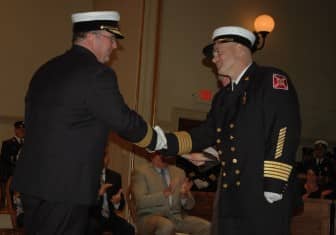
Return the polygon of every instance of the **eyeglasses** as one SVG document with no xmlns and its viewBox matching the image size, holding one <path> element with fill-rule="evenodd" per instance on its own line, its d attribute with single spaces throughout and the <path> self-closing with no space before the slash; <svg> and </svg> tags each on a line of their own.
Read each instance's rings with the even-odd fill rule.
<svg viewBox="0 0 336 235">
<path fill-rule="evenodd" d="M 97 35 L 102 36 L 110 40 L 111 43 L 115 43 L 116 41 L 116 37 L 112 34 L 108 36 L 109 35 L 105 35 L 101 33 L 94 33 Z"/>
</svg>

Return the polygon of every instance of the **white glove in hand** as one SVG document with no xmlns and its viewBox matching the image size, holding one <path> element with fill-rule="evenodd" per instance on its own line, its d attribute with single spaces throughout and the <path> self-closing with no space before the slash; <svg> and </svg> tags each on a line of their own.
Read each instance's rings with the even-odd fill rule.
<svg viewBox="0 0 336 235">
<path fill-rule="evenodd" d="M 156 126 L 153 128 L 154 130 L 157 134 L 157 140 L 155 148 L 155 152 L 156 150 L 167 149 L 167 141 L 164 131 L 158 126 Z"/>
<path fill-rule="evenodd" d="M 282 196 L 284 195 L 276 193 L 272 192 L 264 192 L 264 196 L 269 203 L 272 203 L 280 200 L 284 197 Z"/>
<path fill-rule="evenodd" d="M 198 179 L 194 179 L 193 181 L 196 186 L 198 189 L 202 189 L 208 187 L 209 185 L 210 184 L 206 181 L 200 180 L 202 179 L 196 178 Z"/>
</svg>

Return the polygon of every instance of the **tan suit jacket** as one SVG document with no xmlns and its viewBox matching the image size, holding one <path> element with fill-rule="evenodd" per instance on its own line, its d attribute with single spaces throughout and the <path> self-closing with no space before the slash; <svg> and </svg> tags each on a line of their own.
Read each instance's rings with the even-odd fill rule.
<svg viewBox="0 0 336 235">
<path fill-rule="evenodd" d="M 154 166 L 150 163 L 148 163 L 134 170 L 132 177 L 132 190 L 136 203 L 136 208 L 137 220 L 141 220 L 145 216 L 154 214 L 157 215 L 161 215 L 168 218 L 177 220 L 181 218 L 182 208 L 186 209 L 190 209 L 195 205 L 195 201 L 190 191 L 185 202 L 182 206 L 180 194 L 181 186 L 185 178 L 185 174 L 183 170 L 175 166 L 169 165 L 168 170 L 170 177 L 170 181 L 174 189 L 172 196 L 172 202 L 170 207 L 168 197 L 164 196 L 163 192 L 166 186 L 160 174 Z"/>
</svg>

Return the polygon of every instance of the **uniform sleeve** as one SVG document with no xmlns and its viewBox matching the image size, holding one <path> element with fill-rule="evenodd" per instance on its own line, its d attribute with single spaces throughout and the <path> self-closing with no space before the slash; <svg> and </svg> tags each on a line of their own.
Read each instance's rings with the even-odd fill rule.
<svg viewBox="0 0 336 235">
<path fill-rule="evenodd" d="M 212 102 L 211 108 L 204 123 L 199 126 L 188 131 L 182 131 L 170 133 L 166 133 L 168 149 L 164 154 L 171 155 L 180 155 L 195 151 L 193 152 L 200 151 L 207 147 L 212 146 L 215 144 L 216 135 L 216 131 L 218 131 L 216 127 L 216 117 L 218 110 L 217 108 L 218 106 L 224 91 L 221 91 L 216 94 Z"/>
<path fill-rule="evenodd" d="M 301 124 L 298 101 L 295 89 L 286 75 L 280 72 L 276 72 L 267 75 L 264 91 L 264 124 L 265 130 L 264 137 L 266 145 L 265 146 L 264 171 L 264 191 L 273 192 L 283 194 L 285 193 L 288 185 L 288 181 L 291 176 L 295 159 L 296 153 L 300 138 Z"/>
<path fill-rule="evenodd" d="M 92 110 L 96 117 L 106 122 L 109 127 L 119 135 L 129 141 L 132 142 L 141 147 L 146 147 L 150 149 L 154 149 L 156 141 L 156 133 L 149 124 L 145 122 L 141 116 L 127 106 L 119 90 L 115 74 L 109 67 L 101 71 L 92 79 L 90 88 L 89 88 L 87 101 L 88 107 Z"/>
</svg>

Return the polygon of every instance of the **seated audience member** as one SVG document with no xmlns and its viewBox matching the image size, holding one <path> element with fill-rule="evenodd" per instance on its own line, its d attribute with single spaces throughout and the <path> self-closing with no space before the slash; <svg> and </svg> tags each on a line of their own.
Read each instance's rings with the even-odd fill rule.
<svg viewBox="0 0 336 235">
<path fill-rule="evenodd" d="M 334 169 L 333 164 L 329 158 L 327 156 L 327 152 L 328 144 L 326 141 L 322 140 L 318 140 L 314 142 L 314 147 L 313 156 L 314 158 L 305 162 L 304 163 L 306 169 L 311 168 L 313 168 L 317 170 L 317 174 L 318 178 L 320 184 L 327 184 L 333 181 L 334 179 Z"/>
<path fill-rule="evenodd" d="M 323 199 L 324 198 L 328 199 L 328 197 L 333 191 L 330 187 L 321 185 L 318 183 L 318 179 L 317 175 L 318 171 L 317 168 L 311 167 L 306 170 L 306 181 L 302 185 L 300 190 L 302 197 L 302 199 L 311 198 L 319 198 Z"/>
<path fill-rule="evenodd" d="M 151 163 L 134 170 L 132 177 L 132 190 L 136 203 L 136 222 L 139 233 L 142 234 L 170 235 L 178 232 L 187 233 L 193 235 L 206 235 L 210 233 L 210 223 L 203 219 L 193 216 L 186 215 L 182 209 L 190 209 L 194 206 L 195 201 L 190 191 L 192 184 L 185 176 L 184 171 L 171 164 L 168 164 L 168 159 L 163 157 L 157 153 L 151 154 Z"/>
<path fill-rule="evenodd" d="M 92 235 L 101 234 L 105 231 L 109 231 L 113 233 L 113 235 L 134 235 L 135 233 L 134 227 L 130 224 L 124 219 L 116 214 L 117 211 L 122 211 L 125 205 L 125 201 L 121 186 L 121 175 L 113 170 L 107 168 L 110 159 L 108 155 L 104 155 L 104 167 L 102 171 L 101 180 L 101 186 L 98 193 L 98 200 L 96 204 L 90 210 L 90 219 L 88 231 L 87 235 Z"/>
</svg>

